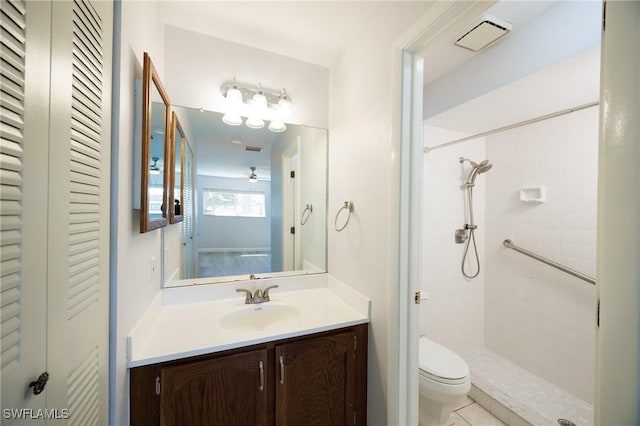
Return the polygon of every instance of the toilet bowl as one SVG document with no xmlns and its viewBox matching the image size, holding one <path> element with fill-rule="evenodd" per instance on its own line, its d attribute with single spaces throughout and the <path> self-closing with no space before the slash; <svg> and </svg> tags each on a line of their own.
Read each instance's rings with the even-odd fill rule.
<svg viewBox="0 0 640 426">
<path fill-rule="evenodd" d="M 424 337 L 420 337 L 419 344 L 419 391 L 420 395 L 419 406 L 419 419 L 420 425 L 429 426 L 439 426 L 445 423 L 454 409 L 462 403 L 471 387 L 470 371 L 466 362 L 458 355 L 452 351 Z"/>
</svg>

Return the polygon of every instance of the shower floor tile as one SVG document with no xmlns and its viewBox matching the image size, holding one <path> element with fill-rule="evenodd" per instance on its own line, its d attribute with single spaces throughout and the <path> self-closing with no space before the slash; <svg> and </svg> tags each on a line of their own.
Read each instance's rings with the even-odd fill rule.
<svg viewBox="0 0 640 426">
<path fill-rule="evenodd" d="M 557 419 L 567 419 L 579 426 L 593 426 L 594 422 L 593 406 L 490 351 L 483 348 L 462 355 L 470 366 L 473 385 L 486 394 L 475 398 L 488 409 L 496 402 L 512 411 L 533 425 L 557 425 Z M 482 399 L 489 399 L 483 403 Z"/>
</svg>

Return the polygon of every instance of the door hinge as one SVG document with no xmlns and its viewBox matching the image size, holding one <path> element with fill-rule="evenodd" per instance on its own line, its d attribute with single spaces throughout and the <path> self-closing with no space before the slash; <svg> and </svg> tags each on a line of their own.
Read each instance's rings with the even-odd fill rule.
<svg viewBox="0 0 640 426">
<path fill-rule="evenodd" d="M 414 295 L 414 303 L 416 304 L 420 304 L 421 302 L 421 293 L 420 291 L 416 291 Z"/>
<path fill-rule="evenodd" d="M 290 171 L 290 178 L 295 178 L 295 171 Z"/>
<path fill-rule="evenodd" d="M 596 320 L 597 326 L 599 329 L 600 321 L 600 299 L 598 299 L 597 301 L 597 305 Z"/>
<path fill-rule="evenodd" d="M 157 376 L 156 378 L 155 385 L 155 389 L 156 395 L 160 395 L 161 393 L 161 381 L 160 376 Z"/>
<path fill-rule="evenodd" d="M 356 416 L 356 412 L 354 409 L 353 414 L 353 424 L 356 425 L 357 423 Z"/>
<path fill-rule="evenodd" d="M 606 14 L 607 6 L 607 2 L 606 0 L 603 2 L 602 23 L 602 32 L 605 32 L 606 30 Z"/>
<path fill-rule="evenodd" d="M 290 234 L 295 234 L 295 226 L 294 226 L 290 228 Z"/>
</svg>

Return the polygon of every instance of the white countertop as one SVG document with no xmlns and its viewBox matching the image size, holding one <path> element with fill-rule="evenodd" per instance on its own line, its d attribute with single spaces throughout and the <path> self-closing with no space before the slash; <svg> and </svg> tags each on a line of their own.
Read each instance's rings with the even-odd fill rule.
<svg viewBox="0 0 640 426">
<path fill-rule="evenodd" d="M 361 324 L 369 322 L 369 301 L 340 282 L 329 278 L 324 286 L 297 290 L 288 285 L 270 291 L 271 301 L 260 304 L 246 305 L 242 296 L 192 303 L 167 304 L 166 295 L 164 305 L 150 308 L 128 337 L 129 367 L 134 367 L 210 353 L 272 341 Z M 293 316 L 282 320 L 278 314 L 270 316 L 268 321 L 256 327 L 243 327 L 224 317 L 229 314 L 236 315 L 242 311 L 257 310 L 265 312 L 280 309 L 294 311 Z M 221 325 L 221 321 L 233 324 L 230 328 Z M 263 288 L 270 284 L 266 279 L 259 287 Z M 243 284 L 233 286 L 232 291 L 243 286 Z"/>
</svg>

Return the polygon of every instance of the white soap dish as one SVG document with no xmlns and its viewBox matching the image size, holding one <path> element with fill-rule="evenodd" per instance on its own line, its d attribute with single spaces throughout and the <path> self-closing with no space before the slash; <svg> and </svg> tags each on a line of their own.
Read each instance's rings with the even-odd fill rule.
<svg viewBox="0 0 640 426">
<path fill-rule="evenodd" d="M 535 202 L 542 203 L 546 201 L 546 187 L 533 187 L 531 188 L 522 188 L 520 191 L 520 200 L 526 202 Z"/>
</svg>

